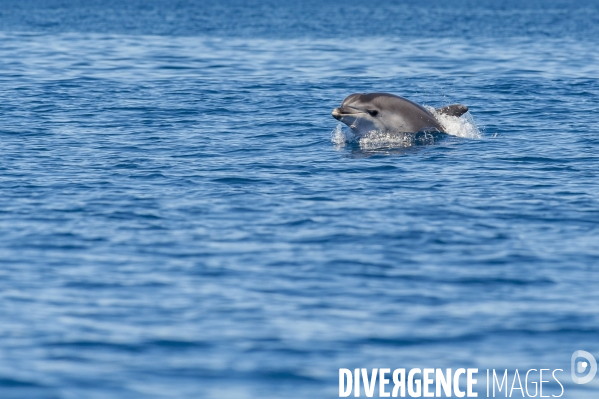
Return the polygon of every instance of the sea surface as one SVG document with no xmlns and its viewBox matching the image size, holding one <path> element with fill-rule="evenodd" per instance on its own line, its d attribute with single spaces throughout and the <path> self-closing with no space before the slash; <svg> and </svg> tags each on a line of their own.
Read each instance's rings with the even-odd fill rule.
<svg viewBox="0 0 599 399">
<path fill-rule="evenodd" d="M 2 0 L 0 10 L 0 397 L 37 399 L 226 398 L 302 399 L 339 397 L 339 368 L 479 368 L 479 397 L 484 397 L 486 370 L 560 369 L 565 399 L 598 398 L 599 378 L 584 386 L 572 383 L 569 358 L 577 349 L 599 354 L 599 1 L 250 1 L 132 0 L 128 1 Z M 433 142 L 408 146 L 382 140 L 367 142 L 353 139 L 330 113 L 351 92 L 392 92 L 432 108 L 459 102 L 471 108 L 456 130 Z M 550 376 L 543 395 L 559 395 L 560 389 Z"/>
</svg>

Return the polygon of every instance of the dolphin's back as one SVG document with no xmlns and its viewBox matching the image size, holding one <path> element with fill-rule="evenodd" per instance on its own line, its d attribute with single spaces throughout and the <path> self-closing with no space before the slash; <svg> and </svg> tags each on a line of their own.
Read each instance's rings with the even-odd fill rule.
<svg viewBox="0 0 599 399">
<path fill-rule="evenodd" d="M 388 120 L 387 124 L 390 130 L 398 130 L 402 132 L 417 132 L 436 129 L 443 132 L 443 128 L 432 113 L 423 107 L 409 100 L 402 97 L 386 93 L 369 93 L 364 95 L 363 100 L 370 101 L 374 104 L 390 113 L 393 116 Z"/>
</svg>

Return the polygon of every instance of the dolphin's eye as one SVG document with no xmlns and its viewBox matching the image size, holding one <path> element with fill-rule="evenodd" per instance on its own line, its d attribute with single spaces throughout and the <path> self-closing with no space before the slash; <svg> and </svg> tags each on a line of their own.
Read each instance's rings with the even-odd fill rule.
<svg viewBox="0 0 599 399">
<path fill-rule="evenodd" d="M 378 115 L 378 111 L 376 110 L 368 110 L 368 112 L 372 117 L 373 115 L 373 117 Z"/>
</svg>

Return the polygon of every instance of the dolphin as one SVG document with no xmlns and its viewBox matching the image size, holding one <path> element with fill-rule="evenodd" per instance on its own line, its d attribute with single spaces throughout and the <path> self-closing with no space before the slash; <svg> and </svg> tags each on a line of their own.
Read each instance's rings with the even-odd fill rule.
<svg viewBox="0 0 599 399">
<path fill-rule="evenodd" d="M 356 135 L 363 136 L 372 131 L 399 133 L 413 133 L 431 131 L 445 132 L 444 128 L 439 120 L 427 109 L 411 101 L 396 95 L 385 93 L 356 93 L 348 96 L 339 108 L 335 108 L 332 112 L 333 117 L 350 127 Z M 468 111 L 468 107 L 460 104 L 455 104 L 435 109 L 435 113 L 458 117 L 462 115 Z"/>
</svg>

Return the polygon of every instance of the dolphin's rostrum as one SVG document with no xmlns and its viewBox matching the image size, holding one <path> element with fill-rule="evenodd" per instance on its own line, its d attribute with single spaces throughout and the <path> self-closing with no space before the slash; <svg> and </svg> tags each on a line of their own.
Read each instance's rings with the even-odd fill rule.
<svg viewBox="0 0 599 399">
<path fill-rule="evenodd" d="M 389 93 L 356 93 L 348 96 L 339 108 L 335 108 L 331 114 L 334 118 L 349 126 L 356 135 L 362 136 L 372 131 L 406 133 L 413 133 L 427 131 L 434 131 L 445 132 L 444 128 L 434 115 L 425 108 L 407 99 Z M 469 110 L 465 105 L 455 104 L 436 109 L 436 113 L 459 117 Z"/>
</svg>

